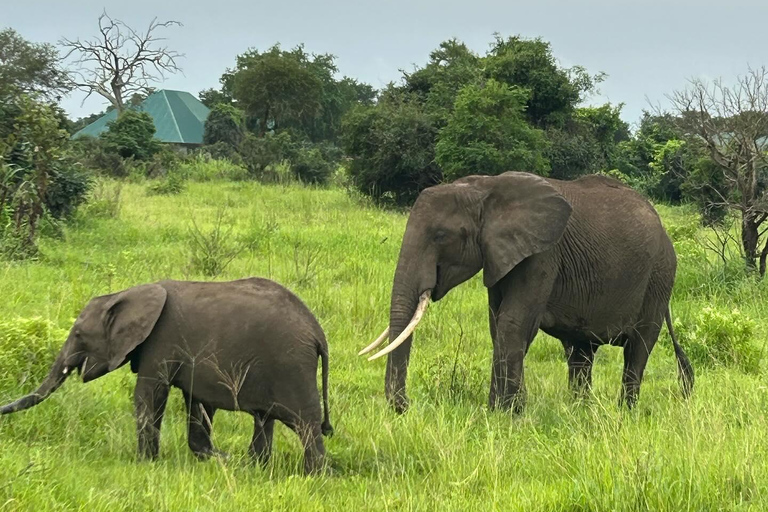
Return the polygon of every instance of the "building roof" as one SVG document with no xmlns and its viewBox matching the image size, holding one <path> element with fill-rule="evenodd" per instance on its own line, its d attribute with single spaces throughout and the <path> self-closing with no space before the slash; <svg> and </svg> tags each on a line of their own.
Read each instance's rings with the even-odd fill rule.
<svg viewBox="0 0 768 512">
<path fill-rule="evenodd" d="M 134 108 L 149 113 L 156 127 L 155 138 L 165 143 L 194 144 L 202 144 L 205 121 L 210 111 L 206 106 L 190 93 L 182 91 L 166 90 L 159 90 L 148 96 L 141 104 Z M 116 110 L 111 110 L 95 121 L 75 133 L 72 137 L 91 136 L 95 137 L 106 131 L 108 123 L 116 119 L 117 115 Z"/>
</svg>

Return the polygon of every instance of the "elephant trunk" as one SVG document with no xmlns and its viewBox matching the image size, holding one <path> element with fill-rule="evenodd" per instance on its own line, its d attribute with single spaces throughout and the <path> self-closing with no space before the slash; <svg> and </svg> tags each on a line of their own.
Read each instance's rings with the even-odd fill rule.
<svg viewBox="0 0 768 512">
<path fill-rule="evenodd" d="M 405 412 L 408 407 L 408 399 L 406 393 L 406 380 L 413 337 L 412 333 L 426 308 L 436 279 L 436 266 L 425 262 L 425 258 L 421 257 L 412 258 L 402 250 L 395 275 L 391 297 L 389 331 L 390 340 L 395 347 L 388 355 L 385 380 L 385 393 L 388 401 L 399 414 Z M 398 340 L 402 334 L 406 336 L 403 340 Z"/>
<path fill-rule="evenodd" d="M 65 363 L 68 356 L 67 346 L 66 345 L 57 358 L 48 375 L 36 391 L 25 396 L 9 404 L 0 407 L 0 415 L 8 414 L 28 409 L 42 402 L 62 385 L 71 372 L 69 367 Z"/>
</svg>

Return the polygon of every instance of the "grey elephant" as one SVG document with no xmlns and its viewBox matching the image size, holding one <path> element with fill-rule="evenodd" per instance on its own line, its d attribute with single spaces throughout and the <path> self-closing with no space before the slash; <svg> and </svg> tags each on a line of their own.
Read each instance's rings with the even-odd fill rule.
<svg viewBox="0 0 768 512">
<path fill-rule="evenodd" d="M 264 464 L 270 458 L 274 421 L 280 420 L 300 436 L 305 450 L 304 467 L 306 473 L 315 472 L 323 467 L 325 451 L 322 436 L 332 434 L 328 405 L 328 347 L 324 333 L 314 316 L 298 297 L 282 286 L 268 279 L 251 278 L 227 282 L 164 281 L 138 286 L 113 294 L 93 298 L 80 313 L 49 374 L 37 391 L 1 408 L 0 416 L 35 406 L 57 389 L 75 369 L 86 383 L 129 363 L 137 378 L 134 397 L 137 424 L 139 457 L 153 459 L 158 455 L 160 430 L 170 386 L 181 388 L 188 410 L 188 445 L 200 459 L 216 453 L 210 438 L 213 416 L 217 409 L 245 411 L 254 417 L 255 427 L 250 453 Z M 317 382 L 318 355 L 322 358 L 323 411 L 320 403 Z"/>
<path fill-rule="evenodd" d="M 648 359 L 665 319 L 676 353 L 683 394 L 692 392 L 694 377 L 692 366 L 673 333 L 669 305 L 676 269 L 676 254 L 654 208 L 641 195 L 614 179 L 596 175 L 565 182 L 522 172 L 508 172 L 498 176 L 471 176 L 423 190 L 412 208 L 404 235 L 392 287 L 389 328 L 360 354 L 370 353 L 389 337 L 392 342 L 369 360 L 388 354 L 385 381 L 386 398 L 399 413 L 407 410 L 406 379 L 413 333 L 430 300 L 438 301 L 456 286 L 483 270 L 483 280 L 487 289 L 493 354 L 489 407 L 521 411 L 525 402 L 523 359 L 539 328 L 562 342 L 568 355 L 569 384 L 577 393 L 589 389 L 594 355 L 600 344 L 623 345 L 622 400 L 631 408 L 636 400 Z"/>
</svg>

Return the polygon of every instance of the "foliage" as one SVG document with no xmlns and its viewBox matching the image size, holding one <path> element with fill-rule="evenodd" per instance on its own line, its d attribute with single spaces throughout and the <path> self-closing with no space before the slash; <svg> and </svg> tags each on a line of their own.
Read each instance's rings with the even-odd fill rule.
<svg viewBox="0 0 768 512">
<path fill-rule="evenodd" d="M 408 204 L 413 202 L 422 189 L 438 183 L 442 178 L 442 173 L 435 161 L 435 145 L 437 129 L 430 115 L 415 100 L 391 87 L 384 92 L 376 106 L 358 106 L 347 115 L 344 122 L 342 143 L 345 152 L 353 157 L 349 167 L 349 173 L 357 189 L 377 200 L 391 201 L 396 204 Z"/>
<path fill-rule="evenodd" d="M 115 219 L 119 218 L 121 209 L 121 201 L 123 185 L 122 181 L 115 181 L 103 179 L 97 179 L 94 184 L 85 203 L 78 211 L 78 217 L 80 220 L 107 219 Z"/>
<path fill-rule="evenodd" d="M 186 187 L 186 177 L 179 172 L 172 171 L 165 175 L 164 177 L 154 180 L 147 185 L 147 195 L 173 195 L 182 193 Z"/>
<path fill-rule="evenodd" d="M 292 156 L 290 162 L 292 171 L 296 178 L 301 181 L 307 183 L 326 183 L 333 171 L 333 163 L 327 159 L 319 147 L 315 145 L 305 145 L 298 148 Z"/>
<path fill-rule="evenodd" d="M 457 96 L 454 109 L 445 127 L 441 130 L 435 149 L 435 159 L 442 169 L 447 180 L 452 180 L 471 174 L 497 175 L 506 171 L 521 169 L 543 175 L 548 172 L 548 163 L 543 155 L 546 144 L 543 131 L 531 127 L 524 119 L 525 104 L 528 99 L 528 92 L 516 87 L 511 87 L 491 79 L 482 88 L 474 85 L 464 87 Z"/>
<path fill-rule="evenodd" d="M 226 159 L 219 159 L 211 158 L 203 154 L 197 154 L 178 164 L 173 170 L 172 174 L 177 174 L 185 178 L 193 181 L 202 182 L 218 180 L 235 181 L 241 181 L 248 178 L 248 172 L 246 168 L 241 165 L 236 164 Z"/>
<path fill-rule="evenodd" d="M 228 92 L 211 88 L 200 91 L 198 94 L 200 101 L 210 109 L 214 109 L 215 106 L 220 104 L 231 105 L 233 100 L 231 96 Z"/>
<path fill-rule="evenodd" d="M 60 119 L 53 108 L 27 95 L 8 97 L 0 105 L 0 235 L 5 256 L 15 259 L 33 255 L 36 251 L 36 240 L 40 223 L 46 213 L 58 218 L 69 215 L 82 200 L 89 186 L 89 178 L 75 164 L 68 153 L 68 133 L 60 128 Z"/>
<path fill-rule="evenodd" d="M 100 135 L 106 151 L 113 152 L 124 158 L 132 158 L 138 161 L 146 161 L 159 151 L 161 146 L 159 141 L 154 138 L 155 126 L 151 116 L 146 112 L 129 109 L 122 112 L 115 120 L 108 123 L 108 129 Z"/>
<path fill-rule="evenodd" d="M 198 153 L 207 155 L 211 158 L 216 159 L 226 159 L 238 165 L 245 165 L 242 157 L 239 151 L 240 147 L 235 147 L 225 142 L 218 142 L 216 143 L 202 146 L 198 151 Z"/>
<path fill-rule="evenodd" d="M 0 321 L 0 364 L 4 370 L 0 374 L 0 389 L 30 391 L 38 385 L 46 375 L 60 348 L 67 336 L 67 331 L 58 328 L 51 322 L 40 317 L 18 318 Z"/>
<path fill-rule="evenodd" d="M 293 150 L 293 139 L 288 132 L 269 133 L 262 137 L 247 133 L 240 147 L 240 155 L 251 176 L 257 179 L 269 181 L 272 176 L 269 169 L 291 157 Z"/>
<path fill-rule="evenodd" d="M 242 111 L 230 105 L 221 103 L 214 106 L 208 116 L 205 122 L 203 140 L 204 144 L 226 143 L 234 147 L 238 147 L 242 141 L 244 134 L 244 115 Z"/>
<path fill-rule="evenodd" d="M 192 218 L 189 230 L 188 249 L 190 266 L 193 272 L 202 274 L 207 277 L 215 277 L 221 274 L 238 255 L 246 249 L 245 245 L 236 240 L 233 234 L 234 225 L 232 219 L 227 216 L 225 209 L 221 208 L 217 212 L 211 229 L 207 230 L 203 228 Z"/>
<path fill-rule="evenodd" d="M 25 94 L 40 95 L 48 101 L 59 100 L 70 88 L 68 82 L 66 71 L 61 68 L 58 53 L 54 46 L 45 43 L 39 44 L 27 41 L 11 28 L 0 30 L 0 98 L 10 95 Z"/>
<path fill-rule="evenodd" d="M 763 354 L 761 349 L 755 345 L 756 340 L 754 334 L 756 323 L 737 308 L 727 312 L 707 305 L 696 316 L 692 323 L 676 322 L 676 326 L 682 345 L 696 367 L 732 366 L 749 373 L 757 373 L 760 369 L 760 364 Z"/>
<path fill-rule="evenodd" d="M 553 55 L 550 44 L 539 38 L 527 39 L 517 36 L 507 37 L 506 40 L 497 34 L 485 61 L 485 73 L 489 78 L 511 85 L 516 85 L 529 91 L 526 113 L 532 126 L 543 128 L 562 125 L 566 121 L 573 110 L 594 88 L 603 79 L 603 75 L 590 76 L 584 69 L 578 66 L 568 69 L 561 68 Z"/>
</svg>

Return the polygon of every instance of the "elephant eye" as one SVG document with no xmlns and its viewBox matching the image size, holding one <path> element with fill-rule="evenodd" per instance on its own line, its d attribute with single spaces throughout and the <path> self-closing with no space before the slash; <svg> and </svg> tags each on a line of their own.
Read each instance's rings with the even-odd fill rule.
<svg viewBox="0 0 768 512">
<path fill-rule="evenodd" d="M 433 238 L 435 242 L 439 243 L 444 241 L 447 237 L 447 234 L 443 229 L 436 231 Z"/>
</svg>

